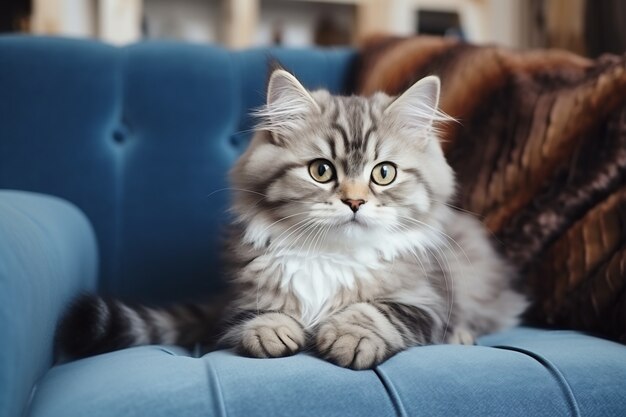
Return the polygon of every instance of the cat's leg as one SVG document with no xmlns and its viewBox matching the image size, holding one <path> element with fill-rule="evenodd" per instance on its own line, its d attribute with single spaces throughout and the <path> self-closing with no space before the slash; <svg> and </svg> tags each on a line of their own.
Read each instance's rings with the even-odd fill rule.
<svg viewBox="0 0 626 417">
<path fill-rule="evenodd" d="M 230 328 L 223 339 L 225 343 L 235 348 L 237 352 L 246 356 L 261 358 L 271 358 L 289 356 L 294 354 L 301 350 L 306 341 L 306 334 L 300 322 L 290 315 L 282 312 L 267 312 L 245 318 L 246 320 L 237 325 Z"/>
<path fill-rule="evenodd" d="M 325 358 L 338 365 L 355 369 L 367 369 L 377 365 L 396 353 L 411 346 L 443 342 L 436 337 L 441 337 L 441 327 L 438 320 L 434 319 L 426 310 L 417 307 L 401 304 L 385 302 L 367 303 L 355 303 L 332 315 L 321 324 L 317 330 L 316 345 L 318 350 Z"/>
<path fill-rule="evenodd" d="M 452 344 L 469 345 L 475 345 L 475 337 L 473 333 L 468 329 L 464 327 L 457 327 L 447 335 L 446 343 Z"/>
</svg>

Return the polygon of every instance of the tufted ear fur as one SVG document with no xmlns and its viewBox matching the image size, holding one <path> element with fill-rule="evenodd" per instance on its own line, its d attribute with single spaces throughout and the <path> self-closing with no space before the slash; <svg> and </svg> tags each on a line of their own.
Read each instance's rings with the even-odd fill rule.
<svg viewBox="0 0 626 417">
<path fill-rule="evenodd" d="M 269 80 L 267 92 L 267 101 L 265 106 L 255 113 L 261 120 L 259 128 L 267 130 L 280 136 L 287 136 L 302 127 L 305 121 L 313 115 L 320 114 L 320 108 L 310 94 L 294 76 L 282 68 L 278 68 L 273 71 Z"/>
<path fill-rule="evenodd" d="M 453 119 L 439 110 L 438 106 L 440 94 L 440 81 L 438 77 L 434 76 L 429 76 L 419 80 L 401 95 L 394 100 L 387 108 L 385 112 L 391 119 L 401 127 L 405 127 L 410 129 L 427 130 L 432 128 L 434 122 L 439 121 L 448 121 Z"/>
</svg>

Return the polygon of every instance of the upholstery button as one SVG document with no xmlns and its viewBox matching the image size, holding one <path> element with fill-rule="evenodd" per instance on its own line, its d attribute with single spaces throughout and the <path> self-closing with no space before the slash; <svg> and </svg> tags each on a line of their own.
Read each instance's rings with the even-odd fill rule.
<svg viewBox="0 0 626 417">
<path fill-rule="evenodd" d="M 131 135 L 131 130 L 130 125 L 126 116 L 122 116 L 120 123 L 115 127 L 112 133 L 112 138 L 117 144 L 121 144 L 127 142 Z"/>
<path fill-rule="evenodd" d="M 113 132 L 113 140 L 117 143 L 121 144 L 122 143 L 126 140 L 126 137 L 125 132 L 119 129 L 118 129 Z"/>
</svg>

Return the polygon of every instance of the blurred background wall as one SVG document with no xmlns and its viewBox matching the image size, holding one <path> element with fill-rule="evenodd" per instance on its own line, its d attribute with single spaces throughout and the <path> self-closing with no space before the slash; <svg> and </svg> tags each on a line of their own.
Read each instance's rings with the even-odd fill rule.
<svg viewBox="0 0 626 417">
<path fill-rule="evenodd" d="M 255 46 L 282 45 L 300 47 L 318 45 L 354 45 L 368 36 L 382 33 L 398 35 L 407 35 L 424 33 L 460 37 L 475 43 L 494 43 L 516 48 L 555 47 L 567 49 L 584 55 L 595 56 L 605 52 L 621 53 L 626 50 L 626 0 L 621 0 L 1 0 L 0 5 L 0 32 L 24 32 L 49 35 L 95 38 L 115 44 L 124 44 L 144 39 L 171 39 L 184 41 L 219 43 L 232 48 L 243 48 Z"/>
</svg>

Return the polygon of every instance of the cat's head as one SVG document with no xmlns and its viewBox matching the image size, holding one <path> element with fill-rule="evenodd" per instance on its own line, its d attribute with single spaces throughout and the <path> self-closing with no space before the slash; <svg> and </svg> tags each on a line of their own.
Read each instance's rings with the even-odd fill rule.
<svg viewBox="0 0 626 417">
<path fill-rule="evenodd" d="M 379 93 L 367 98 L 355 96 L 333 96 L 323 90 L 309 92 L 287 71 L 278 68 L 271 75 L 268 86 L 267 103 L 258 113 L 260 123 L 250 146 L 231 172 L 231 180 L 235 190 L 234 211 L 238 219 L 249 226 L 248 238 L 257 243 L 284 233 L 294 233 L 317 226 L 329 238 L 358 238 L 374 230 L 395 233 L 420 226 L 420 222 L 428 222 L 436 210 L 451 198 L 454 191 L 454 175 L 444 156 L 437 136 L 436 123 L 448 118 L 437 109 L 440 89 L 439 79 L 433 76 L 422 78 L 398 98 Z"/>
</svg>

